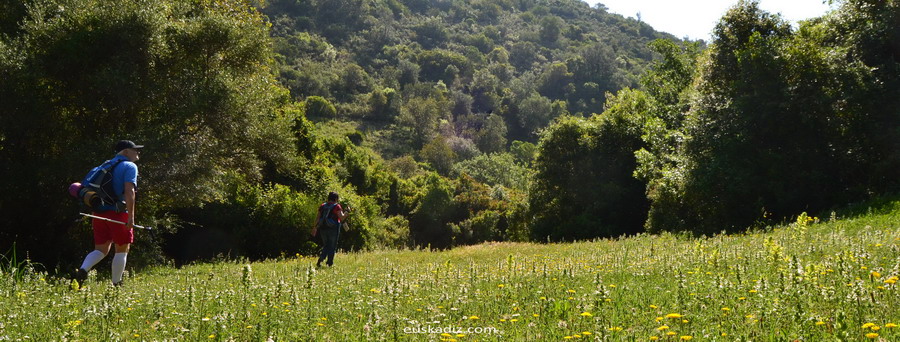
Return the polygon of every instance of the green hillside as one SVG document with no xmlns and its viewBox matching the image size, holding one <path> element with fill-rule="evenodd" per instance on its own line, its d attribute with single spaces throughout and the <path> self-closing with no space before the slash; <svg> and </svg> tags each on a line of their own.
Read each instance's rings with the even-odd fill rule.
<svg viewBox="0 0 900 342">
<path fill-rule="evenodd" d="M 738 340 L 771 341 L 800 340 L 829 341 L 895 340 L 900 337 L 900 313 L 895 309 L 900 302 L 900 201 L 895 200 L 829 217 L 800 216 L 797 222 L 767 230 L 705 238 L 689 238 L 673 234 L 643 235 L 629 238 L 562 244 L 497 243 L 477 245 L 439 252 L 422 250 L 338 254 L 334 268 L 314 269 L 314 258 L 287 256 L 262 262 L 229 261 L 173 268 L 161 267 L 128 275 L 125 287 L 109 287 L 104 266 L 81 287 L 28 268 L 14 269 L 4 264 L 0 278 L 0 339 L 89 341 L 102 340 L 173 340 L 251 341 L 274 340 L 358 341 L 365 340 L 548 341 L 572 339 L 624 341 L 660 340 L 733 341 Z"/>
</svg>

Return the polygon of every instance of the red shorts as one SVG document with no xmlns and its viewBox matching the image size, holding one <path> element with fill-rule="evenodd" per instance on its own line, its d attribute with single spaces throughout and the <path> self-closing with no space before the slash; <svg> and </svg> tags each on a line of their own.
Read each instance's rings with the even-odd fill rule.
<svg viewBox="0 0 900 342">
<path fill-rule="evenodd" d="M 134 237 L 132 229 L 126 229 L 125 225 L 97 219 L 92 219 L 92 224 L 95 244 L 104 244 L 112 240 L 116 244 L 129 244 L 133 243 Z M 125 212 L 107 211 L 98 213 L 94 213 L 94 215 L 122 222 L 127 222 L 129 214 Z"/>
</svg>

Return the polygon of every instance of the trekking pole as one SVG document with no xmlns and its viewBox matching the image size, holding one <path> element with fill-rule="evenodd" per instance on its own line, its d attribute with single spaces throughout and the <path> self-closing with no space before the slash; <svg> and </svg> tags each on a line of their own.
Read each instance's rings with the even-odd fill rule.
<svg viewBox="0 0 900 342">
<path fill-rule="evenodd" d="M 123 222 L 110 219 L 89 214 L 83 213 L 79 213 L 80 215 L 106 221 L 119 224 L 125 225 L 126 223 Z M 137 228 L 149 230 L 150 230 L 154 229 L 151 227 L 147 227 L 135 224 L 133 226 Z"/>
</svg>

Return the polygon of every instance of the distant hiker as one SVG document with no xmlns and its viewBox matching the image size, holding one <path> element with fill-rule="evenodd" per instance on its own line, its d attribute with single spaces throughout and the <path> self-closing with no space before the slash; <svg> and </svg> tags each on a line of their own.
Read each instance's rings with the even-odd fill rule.
<svg viewBox="0 0 900 342">
<path fill-rule="evenodd" d="M 116 197 L 114 205 L 104 203 L 92 208 L 94 215 L 126 223 L 125 225 L 110 222 L 98 219 L 92 219 L 93 232 L 95 249 L 86 256 L 81 267 L 76 272 L 75 278 L 82 284 L 87 277 L 88 271 L 100 261 L 109 253 L 111 245 L 115 243 L 115 255 L 112 261 L 112 283 L 117 286 L 121 285 L 128 252 L 134 239 L 133 228 L 135 220 L 135 197 L 137 185 L 138 168 L 134 162 L 138 160 L 143 146 L 128 140 L 120 140 L 115 146 L 115 157 L 90 171 L 81 184 L 89 184 L 97 181 L 96 173 L 106 170 L 111 174 L 111 188 Z"/>
<path fill-rule="evenodd" d="M 321 267 L 322 261 L 327 259 L 326 265 L 332 266 L 339 236 L 341 224 L 347 216 L 350 211 L 349 206 L 345 212 L 338 202 L 340 196 L 334 192 L 330 192 L 326 202 L 320 205 L 315 222 L 311 232 L 312 236 L 320 235 L 323 244 L 323 248 L 316 266 Z"/>
</svg>

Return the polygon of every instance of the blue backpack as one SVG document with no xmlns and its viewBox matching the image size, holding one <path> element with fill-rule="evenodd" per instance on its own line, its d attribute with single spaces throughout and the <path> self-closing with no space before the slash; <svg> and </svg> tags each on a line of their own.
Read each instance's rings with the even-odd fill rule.
<svg viewBox="0 0 900 342">
<path fill-rule="evenodd" d="M 83 187 L 79 192 L 78 197 L 85 206 L 95 211 L 103 209 L 102 207 L 114 207 L 117 212 L 124 211 L 125 207 L 124 203 L 114 191 L 113 182 L 113 171 L 124 159 L 118 159 L 116 160 L 108 160 L 89 171 L 82 182 Z"/>
<path fill-rule="evenodd" d="M 332 217 L 333 210 L 337 203 L 331 204 L 325 204 L 320 207 L 320 220 L 318 223 L 318 229 L 337 229 L 340 225 L 337 220 L 337 219 Z"/>
</svg>

